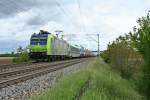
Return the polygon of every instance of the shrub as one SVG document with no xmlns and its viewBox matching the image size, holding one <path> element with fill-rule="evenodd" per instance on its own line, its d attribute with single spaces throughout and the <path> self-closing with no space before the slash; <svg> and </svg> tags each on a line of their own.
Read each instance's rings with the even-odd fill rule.
<svg viewBox="0 0 150 100">
<path fill-rule="evenodd" d="M 103 58 L 104 62 L 109 63 L 110 63 L 110 61 L 109 52 L 106 50 L 104 51 L 99 55 Z"/>
<path fill-rule="evenodd" d="M 20 63 L 25 62 L 29 62 L 30 60 L 29 56 L 27 52 L 21 52 L 23 53 L 19 53 L 17 58 L 16 56 L 13 60 L 14 63 Z"/>
<path fill-rule="evenodd" d="M 121 76 L 128 79 L 133 78 L 135 78 L 137 71 L 138 73 L 139 68 L 142 63 L 142 56 L 137 52 L 131 48 L 123 47 L 118 46 L 120 45 L 115 45 L 114 47 L 109 49 L 110 59 L 110 64 L 112 65 L 113 69 L 118 70 L 120 72 Z"/>
<path fill-rule="evenodd" d="M 139 26 L 139 27 L 135 32 L 134 34 L 138 34 L 137 35 L 138 42 L 137 42 L 140 52 L 141 50 L 144 56 L 144 60 L 145 62 L 143 66 L 142 65 L 141 75 L 139 83 L 139 87 L 140 91 L 144 93 L 147 97 L 149 100 L 150 96 L 150 90 L 149 92 L 150 88 L 150 14 L 148 13 L 146 17 L 143 17 L 138 20 Z"/>
</svg>

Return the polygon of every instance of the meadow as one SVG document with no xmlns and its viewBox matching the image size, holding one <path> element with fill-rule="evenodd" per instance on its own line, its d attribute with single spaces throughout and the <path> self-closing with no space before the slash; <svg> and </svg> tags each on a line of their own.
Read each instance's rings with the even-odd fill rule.
<svg viewBox="0 0 150 100">
<path fill-rule="evenodd" d="M 30 100 L 79 100 L 77 99 L 84 100 L 142 100 L 144 99 L 136 90 L 132 82 L 121 77 L 121 75 L 117 72 L 112 69 L 109 65 L 103 62 L 101 58 L 98 58 L 96 61 L 90 64 L 86 67 L 80 70 L 79 72 L 71 74 L 72 75 L 65 76 L 57 83 L 55 85 L 48 89 L 44 92 L 40 93 L 39 95 L 35 95 L 30 98 Z"/>
</svg>

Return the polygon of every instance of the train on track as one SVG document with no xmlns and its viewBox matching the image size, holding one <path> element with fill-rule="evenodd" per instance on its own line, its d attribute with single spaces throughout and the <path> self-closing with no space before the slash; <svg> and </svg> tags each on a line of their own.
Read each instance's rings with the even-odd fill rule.
<svg viewBox="0 0 150 100">
<path fill-rule="evenodd" d="M 30 58 L 35 60 L 42 59 L 50 61 L 57 60 L 57 59 L 59 60 L 69 58 L 73 58 L 86 57 L 93 56 L 93 53 L 89 50 L 85 48 L 82 46 L 76 45 L 72 45 L 70 44 L 66 41 L 57 37 L 50 33 L 46 31 L 40 30 L 40 32 L 36 34 L 37 33 L 32 34 L 30 41 L 29 52 L 30 50 L 29 56 L 30 54 Z"/>
</svg>

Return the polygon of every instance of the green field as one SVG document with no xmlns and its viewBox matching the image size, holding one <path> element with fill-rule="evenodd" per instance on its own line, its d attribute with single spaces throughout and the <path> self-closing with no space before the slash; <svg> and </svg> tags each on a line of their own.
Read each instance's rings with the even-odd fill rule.
<svg viewBox="0 0 150 100">
<path fill-rule="evenodd" d="M 62 79 L 56 84 L 51 88 L 50 88 L 45 92 L 44 92 L 39 95 L 35 95 L 29 99 L 33 100 L 77 100 L 77 98 L 80 98 L 80 100 L 141 100 L 143 99 L 141 95 L 134 89 L 134 85 L 129 81 L 125 79 L 122 78 L 118 73 L 114 71 L 106 64 L 100 59 L 97 59 L 97 60 L 86 67 L 80 71 L 71 75 L 67 76 L 66 76 Z M 88 81 L 88 86 L 87 84 Z"/>
</svg>

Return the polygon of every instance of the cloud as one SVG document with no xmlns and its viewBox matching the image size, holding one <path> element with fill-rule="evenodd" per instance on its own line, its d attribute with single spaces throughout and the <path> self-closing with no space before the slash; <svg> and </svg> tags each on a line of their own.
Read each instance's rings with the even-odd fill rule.
<svg viewBox="0 0 150 100">
<path fill-rule="evenodd" d="M 28 43 L 27 42 L 29 41 L 21 40 L 23 41 L 19 41 L 13 40 L 12 39 L 10 40 L 4 41 L 0 40 L 0 53 L 4 53 L 9 52 L 16 51 L 16 48 L 20 47 L 18 46 L 23 46 L 23 47 L 27 45 Z"/>
<path fill-rule="evenodd" d="M 35 15 L 33 14 L 32 10 L 30 10 L 26 12 L 21 12 L 17 14 L 13 17 L 5 19 L 4 21 L 4 19 L 0 19 L 0 36 L 4 36 L 7 37 L 11 36 L 18 35 L 18 32 L 24 30 L 26 25 L 26 22 L 31 18 L 33 18 L 31 17 Z"/>
<path fill-rule="evenodd" d="M 73 42 L 82 44 L 86 47 L 92 49 L 90 50 L 95 50 L 97 47 L 97 43 L 88 40 L 83 34 L 95 34 L 100 33 L 100 40 L 101 50 L 106 48 L 107 44 L 114 39 L 120 35 L 131 30 L 134 25 L 136 25 L 136 19 L 146 14 L 149 8 L 150 2 L 148 1 L 134 0 L 128 0 L 124 1 L 120 0 L 108 0 L 110 1 L 102 0 L 79 0 L 80 8 L 76 1 L 68 0 L 13 0 L 0 0 L 0 47 L 1 45 L 0 51 L 8 51 L 15 50 L 12 48 L 16 48 L 16 45 L 24 45 L 22 46 L 28 45 L 31 34 L 39 32 L 40 28 L 51 32 L 55 35 L 55 30 L 59 29 L 64 31 L 64 33 L 69 34 L 79 34 L 75 37 L 73 37 L 69 40 L 74 40 Z M 96 39 L 98 37 L 92 37 Z"/>
<path fill-rule="evenodd" d="M 10 17 L 18 13 L 23 12 L 24 12 L 33 8 L 38 8 L 45 7 L 49 8 L 48 7 L 50 8 L 54 6 L 55 6 L 56 2 L 52 0 L 43 0 L 45 1 L 41 0 L 18 0 L 20 1 L 16 0 L 0 0 L 0 18 L 3 18 Z"/>
<path fill-rule="evenodd" d="M 40 15 L 38 16 L 36 16 L 30 19 L 27 23 L 29 25 L 41 25 L 46 23 L 46 21 L 43 21 L 45 20 L 41 18 Z"/>
<path fill-rule="evenodd" d="M 9 17 L 18 13 L 21 12 L 29 10 L 29 9 L 36 3 L 32 1 L 34 0 L 19 0 L 19 3 L 18 0 L 0 0 L 0 18 L 4 18 Z"/>
</svg>

